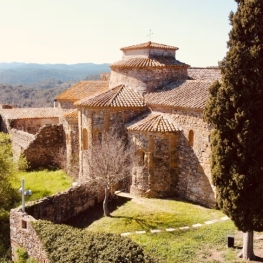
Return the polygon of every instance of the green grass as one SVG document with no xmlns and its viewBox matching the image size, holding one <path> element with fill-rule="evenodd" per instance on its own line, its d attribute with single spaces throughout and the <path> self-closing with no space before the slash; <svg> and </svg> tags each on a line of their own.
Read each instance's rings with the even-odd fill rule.
<svg viewBox="0 0 263 263">
<path fill-rule="evenodd" d="M 68 175 L 61 170 L 52 171 L 44 170 L 43 171 L 21 172 L 16 175 L 12 181 L 12 184 L 15 189 L 19 189 L 21 186 L 21 179 L 24 178 L 25 182 L 25 190 L 32 190 L 32 196 L 26 196 L 26 201 L 31 201 L 35 200 L 63 191 L 67 189 L 71 186 L 72 180 Z"/>
<path fill-rule="evenodd" d="M 224 216 L 223 213 L 217 210 L 208 209 L 201 206 L 195 205 L 189 203 L 171 200 L 151 199 L 141 198 L 136 201 L 129 201 L 124 205 L 117 208 L 111 215 L 111 217 L 104 217 L 90 225 L 88 229 L 93 230 L 115 233 L 119 233 L 131 231 L 142 230 L 161 229 L 163 230 L 169 227 L 177 228 L 179 227 L 186 226 L 198 223 L 202 223 L 209 220 L 219 218 Z"/>
<path fill-rule="evenodd" d="M 237 231 L 234 225 L 230 220 L 217 223 L 210 225 L 204 225 L 198 229 L 191 228 L 188 230 L 179 230 L 179 227 L 192 225 L 198 223 L 202 224 L 206 221 L 223 217 L 223 213 L 217 210 L 205 208 L 200 206 L 180 201 L 171 200 L 149 199 L 139 198 L 132 201 L 123 202 L 111 213 L 111 217 L 98 217 L 91 223 L 75 225 L 84 228 L 88 231 L 117 233 L 118 234 L 125 232 L 134 232 L 129 237 L 134 241 L 141 245 L 145 251 L 159 260 L 159 262 L 172 263 L 178 262 L 182 263 L 186 262 L 190 263 L 203 262 L 217 263 L 222 262 L 236 262 L 236 250 L 226 249 L 226 239 L 228 234 L 234 235 Z M 164 231 L 153 234 L 148 231 L 154 229 L 164 230 L 169 227 L 176 228 L 175 232 L 168 232 Z M 139 235 L 134 233 L 137 230 L 146 230 L 148 233 Z M 102 210 L 101 205 L 96 209 Z M 82 215 L 82 220 L 86 217 Z"/>
</svg>

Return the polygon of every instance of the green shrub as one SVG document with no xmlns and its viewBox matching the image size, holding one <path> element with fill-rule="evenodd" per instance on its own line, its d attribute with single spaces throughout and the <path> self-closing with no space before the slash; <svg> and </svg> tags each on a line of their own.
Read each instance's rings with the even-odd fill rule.
<svg viewBox="0 0 263 263">
<path fill-rule="evenodd" d="M 145 254 L 141 247 L 127 237 L 122 237 L 119 235 L 107 233 L 95 233 L 89 232 L 64 225 L 53 224 L 47 221 L 40 220 L 33 223 L 33 227 L 39 236 L 48 255 L 50 262 L 62 263 L 63 262 L 76 262 L 80 263 L 95 262 L 106 263 L 110 262 L 119 263 L 154 263 L 155 261 Z"/>
<path fill-rule="evenodd" d="M 18 260 L 14 262 L 17 263 L 38 263 L 37 261 L 29 257 L 28 253 L 27 252 L 24 248 L 19 247 L 16 251 L 16 253 Z"/>
</svg>

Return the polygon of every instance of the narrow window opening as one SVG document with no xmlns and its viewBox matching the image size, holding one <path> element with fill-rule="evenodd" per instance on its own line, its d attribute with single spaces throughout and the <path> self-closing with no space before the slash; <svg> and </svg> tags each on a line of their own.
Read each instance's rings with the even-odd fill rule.
<svg viewBox="0 0 263 263">
<path fill-rule="evenodd" d="M 27 221 L 23 220 L 21 220 L 21 225 L 22 229 L 27 229 Z"/>
<path fill-rule="evenodd" d="M 191 148 L 194 144 L 194 134 L 193 130 L 190 130 L 189 133 L 189 137 L 188 138 L 189 142 L 189 146 L 191 146 Z"/>
<path fill-rule="evenodd" d="M 84 128 L 83 131 L 83 150 L 87 150 L 88 148 L 88 136 L 87 129 Z"/>
</svg>

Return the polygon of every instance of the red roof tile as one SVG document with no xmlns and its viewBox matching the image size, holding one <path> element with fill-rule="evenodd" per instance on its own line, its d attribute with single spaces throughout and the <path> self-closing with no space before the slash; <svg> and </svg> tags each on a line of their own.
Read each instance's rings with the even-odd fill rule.
<svg viewBox="0 0 263 263">
<path fill-rule="evenodd" d="M 109 90 L 106 92 L 89 99 L 86 99 L 86 98 L 75 103 L 75 105 L 79 106 L 94 107 L 144 107 L 146 106 L 141 95 L 132 89 L 124 86 L 125 85 L 121 85 Z"/>
<path fill-rule="evenodd" d="M 156 43 L 150 41 L 145 43 L 124 47 L 120 49 L 123 51 L 128 50 L 143 49 L 147 49 L 151 48 L 158 49 L 177 50 L 179 49 L 176 47 L 162 44 Z"/>
<path fill-rule="evenodd" d="M 149 58 L 145 57 L 138 57 L 136 58 L 124 59 L 120 61 L 114 63 L 109 66 L 112 68 L 143 68 L 148 67 L 146 68 L 152 67 L 156 68 L 171 67 L 188 67 L 190 66 L 186 64 L 179 61 L 174 58 L 170 57 L 153 57 Z"/>
<path fill-rule="evenodd" d="M 107 81 L 80 81 L 75 85 L 70 88 L 56 97 L 57 100 L 65 100 L 76 101 L 81 99 L 85 97 L 92 97 L 108 90 L 109 88 L 109 82 Z"/>
<path fill-rule="evenodd" d="M 128 130 L 131 131 L 154 132 L 176 132 L 182 130 L 176 125 L 170 119 L 169 120 L 165 114 L 159 114 L 153 113 L 151 114 L 145 118 L 129 126 L 128 125 Z"/>
<path fill-rule="evenodd" d="M 64 115 L 65 118 L 73 119 L 77 119 L 78 117 L 78 110 L 77 109 L 73 109 L 75 110 L 65 112 Z"/>
<path fill-rule="evenodd" d="M 13 119 L 24 119 L 51 118 L 57 118 L 59 117 L 61 113 L 59 108 L 15 108 L 11 109 L 2 109 L 0 110 L 0 114 L 4 116 L 4 118 L 12 120 Z"/>
<path fill-rule="evenodd" d="M 179 81 L 168 85 L 161 90 L 157 92 L 150 93 L 145 96 L 145 101 L 147 105 L 157 105 L 173 107 L 185 108 L 200 109 L 204 109 L 205 104 L 209 96 L 209 88 L 212 84 L 214 80 L 187 80 L 185 81 Z"/>
</svg>

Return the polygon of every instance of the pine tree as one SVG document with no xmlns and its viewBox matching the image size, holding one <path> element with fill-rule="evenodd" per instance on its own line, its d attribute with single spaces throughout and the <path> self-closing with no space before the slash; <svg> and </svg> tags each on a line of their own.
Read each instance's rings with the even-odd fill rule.
<svg viewBox="0 0 263 263">
<path fill-rule="evenodd" d="M 238 229 L 244 232 L 243 249 L 243 259 L 250 259 L 254 258 L 253 247 L 253 231 L 263 231 L 263 211 L 262 207 L 263 201 L 263 0 L 237 0 L 237 11 L 230 13 L 230 23 L 232 27 L 229 37 L 227 55 L 220 64 L 222 75 L 222 83 L 216 82 L 210 88 L 210 98 L 207 103 L 205 111 L 205 119 L 215 127 L 212 134 L 212 170 L 213 182 L 217 190 L 217 204 L 234 222 Z"/>
</svg>

